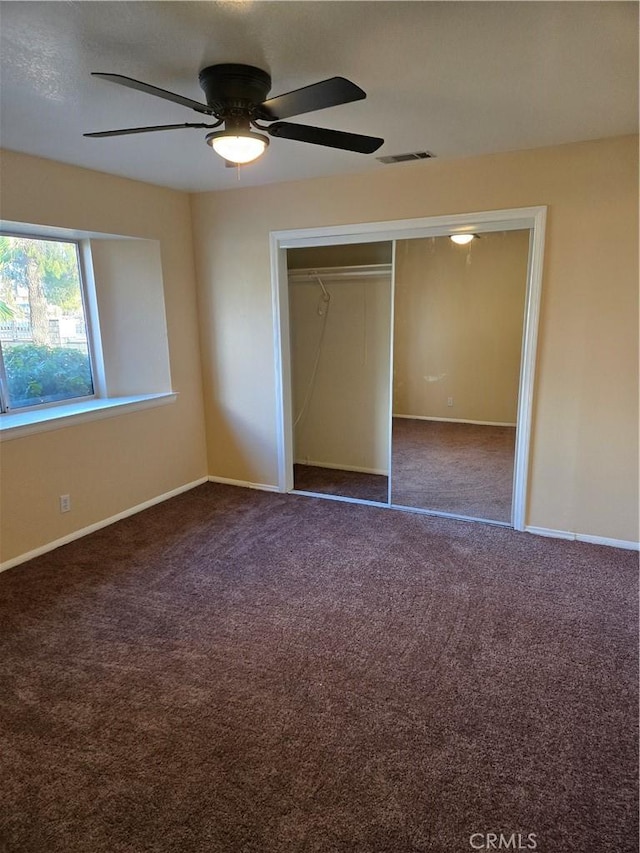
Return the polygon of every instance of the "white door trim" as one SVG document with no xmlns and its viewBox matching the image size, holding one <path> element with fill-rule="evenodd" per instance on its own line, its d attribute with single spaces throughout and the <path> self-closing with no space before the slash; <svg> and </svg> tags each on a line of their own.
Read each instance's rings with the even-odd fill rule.
<svg viewBox="0 0 640 853">
<path fill-rule="evenodd" d="M 512 524 L 516 530 L 524 530 L 526 525 L 528 480 L 534 387 L 547 206 L 532 207 L 478 212 L 414 219 L 275 231 L 270 234 L 272 292 L 274 327 L 276 390 L 276 414 L 278 449 L 278 491 L 287 492 L 293 489 L 293 451 L 287 260 L 286 249 L 443 236 L 462 231 L 485 232 L 530 229 L 532 233 L 530 244 L 520 381 L 515 455 Z"/>
</svg>

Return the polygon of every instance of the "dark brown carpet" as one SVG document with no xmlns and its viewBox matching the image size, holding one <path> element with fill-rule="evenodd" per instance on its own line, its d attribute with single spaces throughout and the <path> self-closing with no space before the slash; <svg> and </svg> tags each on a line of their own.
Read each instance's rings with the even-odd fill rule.
<svg viewBox="0 0 640 853">
<path fill-rule="evenodd" d="M 396 504 L 509 523 L 511 518 L 515 444 L 515 428 L 494 426 L 393 418 L 392 483 L 392 503 Z"/>
<path fill-rule="evenodd" d="M 636 553 L 571 542 L 547 540 L 501 528 L 292 495 L 277 495 L 209 484 L 0 575 L 0 761 L 2 765 L 0 831 L 3 853 L 406 853 L 465 853 L 472 833 L 534 833 L 541 853 L 630 853 L 637 850 L 636 769 L 637 744 Z"/>
<path fill-rule="evenodd" d="M 299 491 L 304 491 L 346 497 L 383 503 L 388 504 L 388 476 L 319 467 L 294 464 L 294 488 Z"/>
</svg>

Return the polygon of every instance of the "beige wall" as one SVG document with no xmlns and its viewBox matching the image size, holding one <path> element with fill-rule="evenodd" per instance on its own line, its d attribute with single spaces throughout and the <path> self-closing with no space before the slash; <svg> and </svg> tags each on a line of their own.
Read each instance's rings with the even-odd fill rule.
<svg viewBox="0 0 640 853">
<path fill-rule="evenodd" d="M 9 220 L 160 240 L 172 385 L 180 393 L 176 404 L 1 442 L 1 560 L 8 560 L 193 481 L 207 474 L 269 485 L 277 484 L 275 377 L 269 242 L 270 230 L 336 225 L 535 205 L 549 206 L 534 411 L 528 525 L 631 541 L 638 540 L 638 293 L 637 136 L 453 161 L 441 160 L 379 168 L 379 172 L 190 196 L 193 232 L 187 195 L 7 151 L 1 158 L 2 216 Z M 204 375 L 208 468 L 205 456 L 200 364 Z M 71 493 L 73 512 L 60 515 L 57 496 Z M 200 304 L 196 302 L 193 265 L 195 243 Z M 198 354 L 197 312 L 200 316 L 201 350 Z"/>
<path fill-rule="evenodd" d="M 171 383 L 160 244 L 158 240 L 126 239 L 91 239 L 91 265 L 93 272 L 102 349 L 105 383 L 105 395 L 113 397 L 165 392 L 171 390 Z"/>
<path fill-rule="evenodd" d="M 389 438 L 391 300 L 391 276 L 362 279 L 327 280 L 324 285 L 331 301 L 325 302 L 318 283 L 290 283 L 290 300 L 291 360 L 294 421 L 294 456 L 295 462 L 382 474 L 388 474 Z"/>
<path fill-rule="evenodd" d="M 393 412 L 398 415 L 511 424 L 516 422 L 529 245 L 529 231 L 486 233 L 466 246 L 458 246 L 447 237 L 397 241 L 395 261 Z"/>
<path fill-rule="evenodd" d="M 1 442 L 1 524 L 2 562 L 11 559 L 207 475 L 189 196 L 185 194 L 11 152 L 3 152 L 1 160 L 2 216 L 5 220 L 147 238 L 160 241 L 171 378 L 179 399 L 173 404 Z M 72 512 L 60 515 L 58 495 L 71 494 Z M 131 280 L 132 293 L 136 298 L 136 282 Z"/>
<path fill-rule="evenodd" d="M 637 136 L 458 160 L 440 160 L 380 167 L 378 172 L 191 196 L 199 286 L 206 417 L 210 474 L 274 486 L 277 481 L 276 389 L 270 276 L 269 231 L 540 205 L 549 206 L 533 426 L 528 525 L 631 541 L 638 539 L 637 456 L 638 400 L 637 365 L 638 310 Z"/>
<path fill-rule="evenodd" d="M 351 266 L 358 266 L 376 264 L 392 264 L 392 243 L 388 241 L 359 244 L 333 245 L 291 249 L 287 253 L 287 264 L 289 269 L 299 269 L 320 267 Z"/>
</svg>

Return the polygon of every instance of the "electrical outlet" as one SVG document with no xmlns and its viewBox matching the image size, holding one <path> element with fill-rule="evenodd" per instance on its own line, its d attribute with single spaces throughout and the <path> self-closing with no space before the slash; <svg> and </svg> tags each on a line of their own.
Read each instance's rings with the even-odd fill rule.
<svg viewBox="0 0 640 853">
<path fill-rule="evenodd" d="M 67 495 L 60 495 L 59 500 L 60 508 L 60 512 L 63 513 L 69 512 L 71 510 L 71 506 L 70 495 L 66 494 Z"/>
<path fill-rule="evenodd" d="M 454 403 L 453 397 L 448 397 L 447 400 L 447 405 L 448 407 L 452 407 Z"/>
</svg>

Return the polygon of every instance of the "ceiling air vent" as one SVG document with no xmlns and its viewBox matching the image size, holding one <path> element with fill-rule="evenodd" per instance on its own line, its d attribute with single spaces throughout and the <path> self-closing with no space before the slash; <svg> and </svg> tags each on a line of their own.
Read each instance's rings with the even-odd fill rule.
<svg viewBox="0 0 640 853">
<path fill-rule="evenodd" d="M 382 156 L 375 158 L 383 164 L 388 164 L 429 159 L 435 156 L 433 153 L 426 151 L 421 151 L 417 152 L 407 153 L 402 154 Z"/>
</svg>

